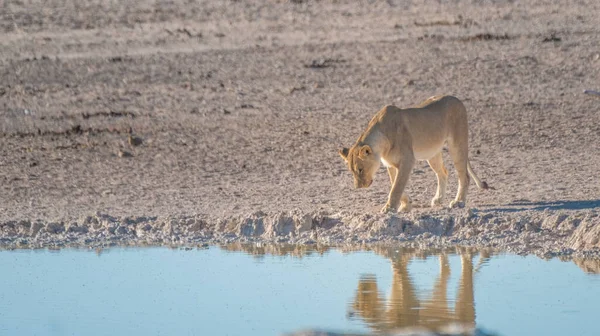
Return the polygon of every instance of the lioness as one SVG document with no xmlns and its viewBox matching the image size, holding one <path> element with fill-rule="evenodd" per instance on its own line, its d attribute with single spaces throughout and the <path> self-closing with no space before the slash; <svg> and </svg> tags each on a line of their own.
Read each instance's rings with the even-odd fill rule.
<svg viewBox="0 0 600 336">
<path fill-rule="evenodd" d="M 415 107 L 404 109 L 389 105 L 381 109 L 370 121 L 367 128 L 350 149 L 344 148 L 338 152 L 346 162 L 353 175 L 355 188 L 367 188 L 372 184 L 373 178 L 381 163 L 387 167 L 392 186 L 387 202 L 381 212 L 397 211 L 399 205 L 399 211 L 411 211 L 411 201 L 404 191 L 415 160 L 426 160 L 437 175 L 437 191 L 431 202 L 432 207 L 441 204 L 445 195 L 448 173 L 443 163 L 442 149 L 446 141 L 453 162 L 458 174 L 459 186 L 455 199 L 449 203 L 449 207 L 464 206 L 470 175 L 480 189 L 488 189 L 487 184 L 479 179 L 471 168 L 468 158 L 468 126 L 466 109 L 460 100 L 452 96 L 433 96 Z"/>
</svg>

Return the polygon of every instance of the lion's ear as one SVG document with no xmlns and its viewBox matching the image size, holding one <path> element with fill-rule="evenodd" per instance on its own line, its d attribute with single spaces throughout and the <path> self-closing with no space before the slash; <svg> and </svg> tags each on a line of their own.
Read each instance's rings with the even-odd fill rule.
<svg viewBox="0 0 600 336">
<path fill-rule="evenodd" d="M 341 157 L 346 161 L 347 161 L 347 158 L 349 153 L 349 149 L 347 148 L 342 148 L 344 149 L 339 149 L 338 152 Z"/>
<path fill-rule="evenodd" d="M 366 157 L 372 154 L 372 150 L 370 146 L 369 145 L 365 145 L 361 147 L 359 153 L 359 155 L 362 159 L 362 157 Z"/>
</svg>

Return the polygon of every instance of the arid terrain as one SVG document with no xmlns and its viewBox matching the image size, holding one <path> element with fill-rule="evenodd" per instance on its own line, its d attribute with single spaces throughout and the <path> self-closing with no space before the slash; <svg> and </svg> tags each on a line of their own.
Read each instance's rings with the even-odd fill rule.
<svg viewBox="0 0 600 336">
<path fill-rule="evenodd" d="M 209 1 L 8 0 L 0 3 L 0 245 L 7 247 L 165 243 L 185 244 L 242 241 L 277 241 L 326 244 L 392 242 L 431 246 L 459 245 L 485 246 L 524 253 L 597 255 L 600 250 L 600 97 L 584 94 L 584 90 L 600 90 L 600 2 L 593 0 L 423 1 L 399 0 L 377 1 L 326 0 L 318 1 Z M 336 150 L 353 143 L 375 112 L 388 103 L 408 108 L 435 94 L 452 94 L 464 101 L 470 117 L 470 156 L 474 171 L 494 189 L 479 192 L 473 183 L 464 209 L 433 209 L 428 206 L 436 188 L 435 175 L 425 162 L 417 163 L 407 189 L 415 204 L 411 214 L 380 215 L 389 191 L 389 180 L 383 167 L 370 189 L 354 190 L 351 176 Z M 450 178 L 446 203 L 455 195 L 457 182 L 453 166 L 445 152 Z"/>
</svg>

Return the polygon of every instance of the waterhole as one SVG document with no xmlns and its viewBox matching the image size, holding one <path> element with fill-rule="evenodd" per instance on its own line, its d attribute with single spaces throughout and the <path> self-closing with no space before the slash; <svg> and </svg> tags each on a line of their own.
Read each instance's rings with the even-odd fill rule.
<svg viewBox="0 0 600 336">
<path fill-rule="evenodd" d="M 485 335 L 597 335 L 597 318 L 600 305 L 600 266 L 599 260 L 545 260 L 532 256 L 521 256 L 464 248 L 445 250 L 423 250 L 384 246 L 362 250 L 358 248 L 333 248 L 317 246 L 239 245 L 200 248 L 114 248 L 103 250 L 17 250 L 0 252 L 0 335 L 350 335 L 387 334 L 419 330 L 442 333 L 457 333 Z"/>
</svg>

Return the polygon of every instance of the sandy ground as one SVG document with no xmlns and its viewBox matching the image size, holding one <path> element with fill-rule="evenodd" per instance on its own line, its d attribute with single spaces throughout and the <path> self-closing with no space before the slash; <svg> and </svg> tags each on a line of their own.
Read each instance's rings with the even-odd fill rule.
<svg viewBox="0 0 600 336">
<path fill-rule="evenodd" d="M 242 240 L 332 243 L 398 241 L 428 245 L 467 244 L 546 254 L 597 253 L 600 249 L 600 185 L 596 171 L 600 161 L 600 98 L 582 93 L 587 89 L 600 90 L 600 3 L 594 0 L 472 1 L 232 1 L 203 1 L 11 0 L 0 3 L 0 244 L 5 247 L 129 243 L 204 243 Z M 466 209 L 431 209 L 428 205 L 435 191 L 435 175 L 424 161 L 416 165 L 407 188 L 416 206 L 411 214 L 379 215 L 389 190 L 389 181 L 383 168 L 370 189 L 357 191 L 336 149 L 353 143 L 374 113 L 384 105 L 410 106 L 436 94 L 454 94 L 466 103 L 470 120 L 470 155 L 474 170 L 495 189 L 481 192 L 472 184 Z M 454 169 L 445 155 L 450 177 L 447 202 L 457 190 Z"/>
</svg>

